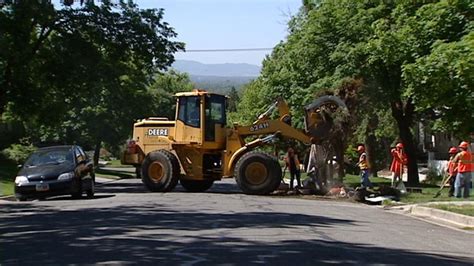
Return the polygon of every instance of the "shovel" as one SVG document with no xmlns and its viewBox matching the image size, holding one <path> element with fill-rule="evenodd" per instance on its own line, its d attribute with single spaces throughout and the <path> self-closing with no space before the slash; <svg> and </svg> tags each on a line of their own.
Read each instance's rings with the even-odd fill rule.
<svg viewBox="0 0 474 266">
<path fill-rule="evenodd" d="M 436 198 L 440 196 L 441 194 L 441 192 L 445 186 L 446 185 L 448 184 L 452 177 L 448 176 L 447 175 L 446 180 L 445 179 L 443 183 L 442 181 L 442 186 L 441 186 L 439 191 L 435 194 L 433 198 Z"/>
</svg>

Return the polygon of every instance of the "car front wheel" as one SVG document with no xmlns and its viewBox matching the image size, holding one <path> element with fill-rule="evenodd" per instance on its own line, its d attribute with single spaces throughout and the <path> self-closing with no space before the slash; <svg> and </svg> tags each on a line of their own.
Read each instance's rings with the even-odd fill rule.
<svg viewBox="0 0 474 266">
<path fill-rule="evenodd" d="M 15 196 L 17 201 L 23 202 L 27 200 L 27 198 L 25 196 L 17 195 Z"/>
<path fill-rule="evenodd" d="M 74 191 L 71 195 L 73 199 L 78 199 L 82 198 L 82 180 L 78 179 L 75 179 L 74 182 L 73 189 Z"/>
</svg>

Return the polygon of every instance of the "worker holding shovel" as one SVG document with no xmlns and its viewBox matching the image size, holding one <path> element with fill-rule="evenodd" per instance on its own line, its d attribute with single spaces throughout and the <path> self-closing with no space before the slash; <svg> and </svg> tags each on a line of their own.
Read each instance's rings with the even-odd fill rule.
<svg viewBox="0 0 474 266">
<path fill-rule="evenodd" d="M 455 189 L 454 190 L 456 176 L 457 174 L 457 164 L 456 159 L 457 149 L 456 147 L 452 147 L 449 149 L 449 153 L 450 157 L 448 162 L 447 173 L 448 173 L 446 177 L 441 182 L 441 186 L 439 190 L 435 195 L 434 198 L 440 197 L 442 189 L 449 183 L 450 187 L 449 193 L 449 197 L 453 197 Z"/>
<path fill-rule="evenodd" d="M 450 187 L 449 192 L 449 197 L 453 197 L 454 195 L 454 186 L 455 180 L 457 173 L 457 165 L 454 160 L 456 156 L 457 152 L 457 148 L 455 147 L 451 147 L 449 150 L 450 160 L 449 158 L 448 167 L 448 181 L 444 182 L 447 183 L 449 183 Z"/>
<path fill-rule="evenodd" d="M 401 180 L 402 182 L 403 168 L 404 166 L 407 162 L 407 158 L 403 151 L 403 144 L 401 143 L 397 143 L 395 148 L 391 150 L 392 157 L 393 157 L 391 165 L 390 170 L 392 173 L 392 187 L 396 187 Z"/>
</svg>

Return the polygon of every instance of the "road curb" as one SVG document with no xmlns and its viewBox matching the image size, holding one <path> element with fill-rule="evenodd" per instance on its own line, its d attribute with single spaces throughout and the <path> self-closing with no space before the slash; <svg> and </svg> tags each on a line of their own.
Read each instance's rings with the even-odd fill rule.
<svg viewBox="0 0 474 266">
<path fill-rule="evenodd" d="M 412 215 L 419 216 L 429 217 L 435 219 L 454 224 L 461 227 L 467 227 L 474 228 L 474 217 L 469 216 L 432 208 L 428 206 L 415 205 L 410 208 L 410 212 Z"/>
</svg>

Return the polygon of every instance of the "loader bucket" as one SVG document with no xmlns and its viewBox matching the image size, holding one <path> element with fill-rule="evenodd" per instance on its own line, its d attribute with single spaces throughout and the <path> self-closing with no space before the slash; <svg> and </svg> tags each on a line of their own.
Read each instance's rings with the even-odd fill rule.
<svg viewBox="0 0 474 266">
<path fill-rule="evenodd" d="M 339 110 L 347 111 L 347 108 L 345 104 L 339 97 L 330 95 L 328 96 L 323 96 L 318 98 L 304 108 L 305 114 L 304 118 L 305 126 L 305 130 L 308 135 L 312 136 L 315 140 L 320 141 L 324 140 L 328 137 L 333 126 L 333 114 Z"/>
</svg>

